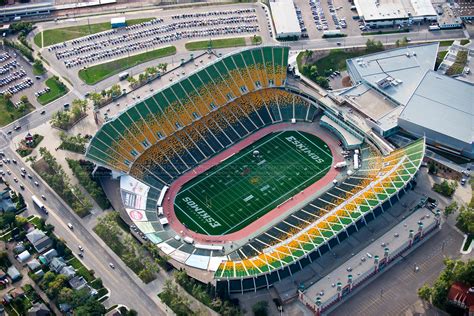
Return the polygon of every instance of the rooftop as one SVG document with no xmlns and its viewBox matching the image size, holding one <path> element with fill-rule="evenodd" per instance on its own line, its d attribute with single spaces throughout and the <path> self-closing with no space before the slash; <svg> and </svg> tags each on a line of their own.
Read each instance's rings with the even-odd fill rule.
<svg viewBox="0 0 474 316">
<path fill-rule="evenodd" d="M 330 273 L 308 288 L 305 293 L 314 303 L 316 297 L 320 296 L 323 303 L 334 297 L 337 293 L 336 283 L 340 282 L 345 286 L 347 282 L 348 275 L 353 275 L 355 281 L 356 280 L 374 268 L 374 258 L 377 254 L 381 260 L 384 256 L 384 248 L 388 246 L 390 251 L 395 251 L 400 248 L 409 241 L 409 230 L 417 231 L 418 227 L 418 221 L 422 221 L 425 227 L 432 225 L 435 221 L 435 216 L 428 209 L 419 209 L 398 224 L 368 246 L 353 256 Z M 323 296 L 320 295 L 323 290 Z"/>
<path fill-rule="evenodd" d="M 434 69 L 438 48 L 438 43 L 430 43 L 421 45 L 409 46 L 382 52 L 372 54 L 347 60 L 347 64 L 352 78 L 355 82 L 361 81 L 381 91 L 388 97 L 400 105 L 406 105 L 413 93 L 428 70 Z"/>
<path fill-rule="evenodd" d="M 410 99 L 400 117 L 405 120 L 438 132 L 470 144 L 473 140 L 474 130 L 474 125 L 473 114 L 474 110 L 472 102 L 474 94 L 474 85 L 469 83 L 451 78 L 447 76 L 440 75 L 433 71 L 429 71 L 425 75 Z M 428 111 L 437 115 L 426 115 Z"/>
<path fill-rule="evenodd" d="M 436 16 L 436 12 L 432 5 L 430 0 L 376 0 L 378 1 L 370 0 L 355 0 L 354 3 L 360 16 L 363 16 L 366 21 L 375 20 L 408 19 L 409 16 L 415 17 Z"/>
<path fill-rule="evenodd" d="M 292 0 L 279 0 L 281 1 L 271 2 L 270 3 L 271 10 L 276 31 L 276 36 L 282 34 L 283 36 L 297 34 L 301 33 L 301 31 L 295 9 L 294 4 Z"/>
</svg>

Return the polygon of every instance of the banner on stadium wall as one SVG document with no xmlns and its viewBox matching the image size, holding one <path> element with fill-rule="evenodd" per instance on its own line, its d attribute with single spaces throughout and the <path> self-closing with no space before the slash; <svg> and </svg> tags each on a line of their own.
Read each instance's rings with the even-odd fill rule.
<svg viewBox="0 0 474 316">
<path fill-rule="evenodd" d="M 122 176 L 120 179 L 120 185 L 122 196 L 122 200 L 125 206 L 126 207 L 134 209 L 142 209 L 142 210 L 146 209 L 146 205 L 147 195 L 149 190 L 148 186 L 130 176 Z"/>
<path fill-rule="evenodd" d="M 126 208 L 127 213 L 130 218 L 133 222 L 137 222 L 148 221 L 145 211 L 140 210 L 136 209 L 132 209 Z"/>
</svg>

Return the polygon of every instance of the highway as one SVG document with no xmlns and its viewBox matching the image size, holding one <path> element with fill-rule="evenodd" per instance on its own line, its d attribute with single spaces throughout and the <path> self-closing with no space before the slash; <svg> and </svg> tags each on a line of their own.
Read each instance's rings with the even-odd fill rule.
<svg viewBox="0 0 474 316">
<path fill-rule="evenodd" d="M 167 315 L 159 306 L 160 303 L 156 296 L 156 292 L 150 293 L 146 291 L 148 287 L 115 255 L 95 233 L 85 228 L 81 219 L 34 173 L 30 167 L 22 162 L 9 147 L 5 147 L 1 149 L 7 157 L 17 159 L 17 164 L 12 163 L 4 164 L 2 168 L 6 173 L 4 177 L 11 187 L 18 192 L 22 193 L 28 206 L 28 214 L 35 214 L 44 218 L 55 227 L 54 233 L 64 239 L 73 252 L 79 252 L 78 248 L 80 244 L 84 249 L 84 256 L 82 260 L 87 267 L 94 270 L 96 276 L 101 278 L 105 287 L 110 290 L 110 297 L 105 305 L 124 304 L 134 309 L 141 315 Z M 39 196 L 43 195 L 47 198 L 44 204 L 49 211 L 48 215 L 37 209 L 31 199 L 32 195 Z M 33 176 L 33 180 L 21 178 L 21 167 L 25 168 Z M 109 263 L 115 264 L 115 269 L 109 268 Z M 67 223 L 73 224 L 73 230 L 69 229 Z M 25 190 L 19 188 L 20 183 L 24 184 Z M 35 186 L 34 181 L 38 181 L 41 185 Z M 11 175 L 6 174 L 7 170 L 11 170 Z M 13 177 L 18 179 L 18 183 L 14 182 Z M 129 299 L 133 294 L 133 300 Z"/>
</svg>

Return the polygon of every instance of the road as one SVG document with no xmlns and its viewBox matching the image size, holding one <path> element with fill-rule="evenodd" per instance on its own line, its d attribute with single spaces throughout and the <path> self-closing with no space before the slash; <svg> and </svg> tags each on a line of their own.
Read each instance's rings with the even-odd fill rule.
<svg viewBox="0 0 474 316">
<path fill-rule="evenodd" d="M 82 220 L 60 199 L 33 172 L 29 167 L 16 157 L 11 149 L 7 147 L 2 150 L 6 156 L 18 160 L 17 164 L 6 164 L 2 167 L 5 172 L 9 169 L 12 174 L 4 176 L 14 190 L 22 193 L 28 206 L 28 213 L 43 217 L 55 227 L 54 233 L 64 239 L 73 251 L 78 252 L 77 245 L 82 245 L 85 251 L 83 261 L 88 268 L 94 270 L 96 276 L 101 278 L 105 287 L 110 290 L 110 297 L 106 305 L 123 304 L 136 310 L 141 315 L 167 315 L 159 306 L 160 302 L 156 297 L 156 292 L 146 292 L 147 287 L 141 281 L 95 234 L 84 227 Z M 31 199 L 31 195 L 46 196 L 45 205 L 49 211 L 48 216 L 36 209 Z M 22 166 L 33 176 L 33 180 L 23 179 L 20 175 Z M 19 188 L 20 181 L 25 187 L 25 191 Z M 115 269 L 109 268 L 109 263 L 115 264 Z M 67 223 L 73 224 L 73 230 L 68 228 Z M 36 187 L 33 181 L 38 181 L 40 185 Z M 13 181 L 14 177 L 18 179 L 18 184 Z M 133 294 L 133 300 L 130 299 Z"/>
</svg>

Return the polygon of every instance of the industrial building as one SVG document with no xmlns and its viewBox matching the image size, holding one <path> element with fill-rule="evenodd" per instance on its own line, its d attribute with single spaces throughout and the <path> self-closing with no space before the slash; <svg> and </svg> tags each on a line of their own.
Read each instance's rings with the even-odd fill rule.
<svg viewBox="0 0 474 316">
<path fill-rule="evenodd" d="M 275 38 L 297 37 L 301 37 L 301 30 L 295 8 L 293 0 L 277 0 L 279 1 L 270 2 L 270 6 L 274 24 L 275 28 Z"/>
<path fill-rule="evenodd" d="M 425 44 L 400 48 L 346 60 L 348 73 L 354 85 L 349 88 L 336 92 L 338 96 L 365 117 L 367 125 L 381 136 L 388 136 L 402 129 L 416 137 L 425 137 L 428 144 L 452 153 L 474 158 L 473 136 L 474 132 L 473 110 L 472 103 L 474 92 L 474 85 L 470 82 L 454 79 L 439 73 L 434 72 L 434 68 L 438 49 L 438 43 Z"/>
<path fill-rule="evenodd" d="M 403 0 L 399 1 L 383 0 L 355 0 L 354 4 L 360 17 L 362 18 L 367 25 L 373 28 L 384 27 L 391 27 L 399 25 L 407 25 L 414 22 L 429 21 L 437 21 L 437 14 L 430 0 Z"/>
</svg>

